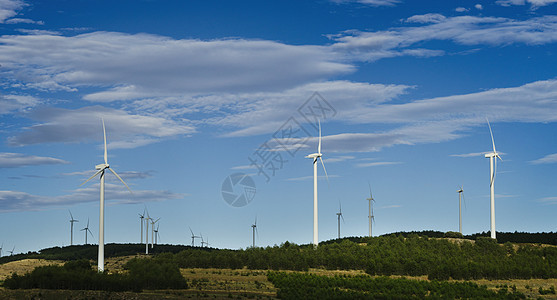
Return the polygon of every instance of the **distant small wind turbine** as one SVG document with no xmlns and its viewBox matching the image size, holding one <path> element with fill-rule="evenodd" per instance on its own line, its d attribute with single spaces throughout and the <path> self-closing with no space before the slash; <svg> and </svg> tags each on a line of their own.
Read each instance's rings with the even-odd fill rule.
<svg viewBox="0 0 557 300">
<path fill-rule="evenodd" d="M 155 247 L 154 246 L 154 241 L 155 239 L 154 234 L 155 228 L 154 230 L 155 226 L 154 225 L 161 219 L 159 218 L 156 220 L 155 221 L 152 217 L 151 219 L 151 229 L 152 227 L 151 236 L 151 248 Z"/>
<path fill-rule="evenodd" d="M 89 229 L 89 220 L 88 218 L 87 226 L 85 228 L 81 229 L 81 231 L 85 231 L 85 245 L 89 244 L 88 243 L 87 241 L 88 233 L 93 237 L 93 235 L 91 231 Z"/>
<path fill-rule="evenodd" d="M 159 243 L 158 242 L 158 238 L 160 237 L 159 234 L 159 225 L 161 224 L 157 224 L 157 228 L 154 230 L 155 236 L 155 244 Z"/>
<path fill-rule="evenodd" d="M 104 119 L 102 119 L 104 142 L 104 164 L 95 165 L 95 169 L 98 170 L 96 173 L 79 186 L 83 185 L 95 177 L 100 174 L 100 204 L 99 227 L 99 235 L 98 258 L 98 271 L 103 273 L 104 269 L 104 201 L 105 192 L 104 194 L 105 186 L 105 170 L 110 170 L 124 185 L 131 193 L 131 190 L 128 186 L 116 172 L 112 169 L 108 163 L 107 158 L 107 149 L 106 132 L 105 128 Z"/>
<path fill-rule="evenodd" d="M 339 202 L 339 211 L 340 212 L 336 213 L 338 221 L 338 239 L 340 239 L 340 225 L 341 217 L 344 224 L 344 218 L 342 213 L 342 209 L 340 201 Z"/>
<path fill-rule="evenodd" d="M 148 251 L 149 239 L 148 241 L 149 233 L 149 220 L 151 220 L 151 219 L 147 210 L 147 217 L 145 219 L 146 230 L 145 231 L 145 242 L 146 250 L 145 254 L 149 254 Z"/>
<path fill-rule="evenodd" d="M 15 244 L 13 248 L 11 251 L 7 251 L 11 254 L 9 255 L 12 256 L 15 249 Z"/>
<path fill-rule="evenodd" d="M 490 132 L 492 143 L 493 148 L 493 152 L 485 153 L 485 157 L 490 159 L 490 204 L 491 210 L 490 219 L 491 227 L 490 225 L 491 237 L 492 239 L 496 239 L 495 218 L 495 200 L 494 185 L 496 174 L 496 170 L 497 158 L 499 158 L 502 162 L 501 158 L 496 150 L 492 130 L 489 122 L 486 118 Z"/>
<path fill-rule="evenodd" d="M 141 224 L 140 235 L 140 244 L 144 243 L 143 242 L 143 225 L 145 216 L 146 208 L 144 208 L 144 210 L 143 214 L 140 214 L 138 213 L 140 220 Z"/>
<path fill-rule="evenodd" d="M 461 206 L 463 195 L 463 188 L 461 185 L 457 191 L 457 192 L 459 195 L 459 231 L 462 235 L 462 221 Z"/>
<path fill-rule="evenodd" d="M 369 229 L 369 237 L 372 237 L 372 222 L 374 222 L 373 207 L 372 202 L 375 202 L 375 200 L 372 196 L 371 187 L 369 181 L 368 184 L 370 193 L 370 197 L 365 200 L 368 200 L 369 202 L 369 210 L 368 219 L 369 225 L 368 223 Z"/>
<path fill-rule="evenodd" d="M 257 223 L 257 217 L 255 217 L 255 221 L 254 224 L 251 225 L 252 229 L 252 247 L 255 248 L 256 246 L 256 232 L 258 236 Z"/>
<path fill-rule="evenodd" d="M 314 198 L 313 205 L 314 203 L 313 212 L 313 244 L 315 248 L 318 246 L 318 207 L 317 184 L 317 163 L 318 159 L 320 160 L 324 170 L 327 179 L 328 181 L 328 176 L 322 159 L 321 146 L 322 137 L 321 136 L 321 131 L 320 120 L 319 123 L 319 132 L 318 149 L 317 153 L 314 153 L 306 156 L 306 158 L 310 158 L 313 159 L 313 168 L 314 194 Z"/>
<path fill-rule="evenodd" d="M 0 247 L 0 257 L 2 257 L 2 256 L 3 242 L 2 245 Z"/>
<path fill-rule="evenodd" d="M 195 238 L 200 238 L 200 236 L 196 236 L 193 232 L 190 226 L 189 230 L 190 229 L 192 241 L 192 246 L 193 248 L 195 246 L 194 241 L 195 243 Z"/>
<path fill-rule="evenodd" d="M 73 245 L 73 228 L 74 222 L 79 222 L 78 220 L 74 219 L 72 214 L 70 210 L 68 210 L 70 214 L 71 218 L 69 221 L 71 224 L 71 240 L 70 245 Z"/>
</svg>

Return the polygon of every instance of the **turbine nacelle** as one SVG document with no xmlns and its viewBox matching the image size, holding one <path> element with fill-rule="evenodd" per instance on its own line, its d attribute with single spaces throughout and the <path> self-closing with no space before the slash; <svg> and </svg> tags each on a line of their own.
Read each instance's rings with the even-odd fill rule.
<svg viewBox="0 0 557 300">
<path fill-rule="evenodd" d="M 109 168 L 109 164 L 98 164 L 100 165 L 96 165 L 95 168 L 97 170 L 103 170 L 107 168 Z"/>
</svg>

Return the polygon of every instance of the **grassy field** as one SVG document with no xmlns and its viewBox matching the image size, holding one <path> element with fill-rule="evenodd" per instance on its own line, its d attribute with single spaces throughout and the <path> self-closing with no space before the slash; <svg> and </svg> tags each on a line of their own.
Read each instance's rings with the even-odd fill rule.
<svg viewBox="0 0 557 300">
<path fill-rule="evenodd" d="M 99 291 L 67 291 L 45 290 L 7 290 L 0 287 L 0 299 L 135 299 L 196 299 L 200 298 L 211 299 L 272 299 L 276 298 L 277 289 L 267 280 L 267 270 L 231 269 L 201 268 L 180 269 L 181 274 L 187 279 L 190 289 L 182 290 L 163 290 L 145 291 L 141 293 L 123 292 L 114 293 Z M 528 280 L 478 280 L 472 281 L 478 284 L 485 285 L 490 289 L 495 290 L 506 288 L 510 291 L 515 288 L 530 298 L 557 299 L 557 295 L 551 294 L 543 295 L 539 293 L 540 288 L 547 291 L 552 287 L 557 287 L 557 279 L 530 279 Z M 49 265 L 62 265 L 63 261 L 52 261 L 41 259 L 24 259 L 0 265 L 0 280 L 4 280 L 8 276 L 13 273 L 23 274 L 32 271 L 35 267 Z M 139 255 L 110 258 L 106 260 L 106 269 L 110 272 L 124 272 L 123 266 L 126 262 Z M 342 271 L 338 270 L 310 269 L 309 273 L 323 276 L 346 275 L 366 275 L 360 270 Z M 415 277 L 405 277 L 416 280 L 427 280 L 427 276 Z M 390 276 L 394 278 L 401 276 Z"/>
</svg>

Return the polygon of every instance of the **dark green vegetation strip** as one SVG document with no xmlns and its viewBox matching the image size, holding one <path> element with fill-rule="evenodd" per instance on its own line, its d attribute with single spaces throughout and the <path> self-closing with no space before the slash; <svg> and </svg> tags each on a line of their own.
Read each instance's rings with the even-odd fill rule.
<svg viewBox="0 0 557 300">
<path fill-rule="evenodd" d="M 132 259 L 124 267 L 130 271 L 128 273 L 120 274 L 115 274 L 99 273 L 91 268 L 90 260 L 80 260 L 68 262 L 63 266 L 48 266 L 38 267 L 30 273 L 21 276 L 14 274 L 3 282 L 4 287 L 11 289 L 53 289 L 76 290 L 133 291 L 140 291 L 143 289 L 183 289 L 187 288 L 187 283 L 176 266 L 149 259 Z"/>
<path fill-rule="evenodd" d="M 228 250 L 208 251 L 201 249 L 193 249 L 173 254 L 161 254 L 158 258 L 183 268 L 241 268 L 277 270 L 294 270 L 305 271 L 311 268 L 341 269 L 348 270 L 363 270 L 372 275 L 380 275 L 427 276 L 431 279 L 510 279 L 557 278 L 557 247 L 543 247 L 532 245 L 515 246 L 509 243 L 501 245 L 488 238 L 478 238 L 475 243 L 466 242 L 454 243 L 444 239 L 431 239 L 413 235 L 406 238 L 390 236 L 378 237 L 364 240 L 368 244 L 359 244 L 348 240 L 320 245 L 315 251 L 312 246 L 300 246 L 286 242 L 280 246 L 261 248 L 249 248 L 245 250 Z"/>
<path fill-rule="evenodd" d="M 282 299 L 421 299 L 426 297 L 436 299 L 524 299 L 525 295 L 519 292 L 502 289 L 497 292 L 488 290 L 486 286 L 480 286 L 476 284 L 467 282 L 447 282 L 412 280 L 401 278 L 395 279 L 387 277 L 381 277 L 373 278 L 369 276 L 337 276 L 331 277 L 300 273 L 269 272 L 268 279 L 279 289 L 277 296 Z"/>
</svg>

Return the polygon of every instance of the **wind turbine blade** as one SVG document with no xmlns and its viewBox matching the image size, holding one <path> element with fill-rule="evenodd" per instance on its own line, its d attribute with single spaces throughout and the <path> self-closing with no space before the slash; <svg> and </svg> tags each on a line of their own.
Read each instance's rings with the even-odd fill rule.
<svg viewBox="0 0 557 300">
<path fill-rule="evenodd" d="M 370 198 L 374 198 L 372 196 L 371 186 L 368 180 L 368 184 L 370 193 Z"/>
<path fill-rule="evenodd" d="M 108 164 L 107 159 L 107 149 L 106 132 L 105 127 L 104 120 L 105 119 L 101 118 L 103 127 L 104 144 L 104 160 L 105 164 Z"/>
<path fill-rule="evenodd" d="M 70 214 L 72 222 L 74 220 L 73 216 L 70 210 L 68 210 Z"/>
<path fill-rule="evenodd" d="M 123 180 L 113 169 L 109 168 L 108 168 L 120 181 L 124 184 L 129 191 L 129 192 L 133 194 L 133 193 L 129 187 Z"/>
<path fill-rule="evenodd" d="M 190 226 L 189 229 L 192 235 L 193 238 L 194 234 Z"/>
<path fill-rule="evenodd" d="M 88 217 L 87 228 L 89 227 L 89 219 Z"/>
<path fill-rule="evenodd" d="M 318 148 L 318 153 L 321 154 L 321 130 L 320 121 L 318 118 L 319 126 L 319 133 Z"/>
<path fill-rule="evenodd" d="M 328 184 L 330 185 L 330 183 L 327 172 L 322 159 L 323 158 L 319 157 L 320 160 L 324 170 Z"/>
<path fill-rule="evenodd" d="M 496 155 L 496 152 L 497 154 L 495 146 L 494 139 L 491 127 L 488 119 L 486 117 L 486 121 L 487 121 L 490 132 L 491 137 L 492 141 L 493 151 Z"/>
<path fill-rule="evenodd" d="M 104 171 L 104 168 L 98 171 L 88 179 L 81 184 L 79 185 L 81 186 L 83 185 L 95 177 L 99 174 Z"/>
</svg>

